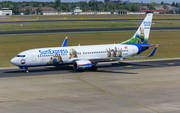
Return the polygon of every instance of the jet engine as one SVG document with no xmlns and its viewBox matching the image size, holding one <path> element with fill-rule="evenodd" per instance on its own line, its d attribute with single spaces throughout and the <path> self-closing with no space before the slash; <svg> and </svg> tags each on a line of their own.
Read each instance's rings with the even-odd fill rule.
<svg viewBox="0 0 180 113">
<path fill-rule="evenodd" d="M 76 70 L 86 69 L 90 69 L 92 67 L 92 63 L 90 61 L 84 60 L 78 60 L 80 61 L 75 61 L 73 64 L 73 68 Z"/>
</svg>

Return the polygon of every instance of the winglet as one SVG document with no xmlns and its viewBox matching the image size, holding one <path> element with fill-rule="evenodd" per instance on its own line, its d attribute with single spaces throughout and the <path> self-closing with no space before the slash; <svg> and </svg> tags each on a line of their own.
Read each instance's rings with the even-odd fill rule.
<svg viewBox="0 0 180 113">
<path fill-rule="evenodd" d="M 66 37 L 62 45 L 62 47 L 66 47 L 68 37 Z"/>
<path fill-rule="evenodd" d="M 156 51 L 156 50 L 158 46 L 157 44 L 154 49 L 148 57 L 149 57 L 153 56 Z"/>
</svg>

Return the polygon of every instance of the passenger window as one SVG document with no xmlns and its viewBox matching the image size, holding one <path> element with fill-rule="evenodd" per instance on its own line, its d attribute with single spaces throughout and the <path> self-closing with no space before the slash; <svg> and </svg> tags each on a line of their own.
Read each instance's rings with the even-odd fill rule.
<svg viewBox="0 0 180 113">
<path fill-rule="evenodd" d="M 25 55 L 18 55 L 15 57 L 25 57 Z"/>
</svg>

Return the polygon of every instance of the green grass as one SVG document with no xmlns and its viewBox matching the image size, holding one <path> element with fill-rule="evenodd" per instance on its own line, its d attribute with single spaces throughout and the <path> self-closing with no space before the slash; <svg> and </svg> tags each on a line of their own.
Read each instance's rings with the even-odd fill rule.
<svg viewBox="0 0 180 113">
<path fill-rule="evenodd" d="M 32 35 L 6 36 L 0 36 L 0 57 L 1 61 L 0 65 L 1 67 L 12 66 L 9 61 L 12 58 L 22 51 L 30 49 L 46 47 L 54 47 L 61 46 L 62 42 L 67 35 L 69 37 L 67 45 L 70 46 L 75 46 L 79 44 L 83 45 L 104 44 L 108 44 L 119 43 L 124 41 L 132 37 L 134 33 L 135 32 L 111 32 L 109 33 L 82 33 L 62 34 L 52 34 L 36 35 Z M 152 31 L 150 35 L 149 43 L 152 44 L 173 43 L 172 45 L 167 45 L 158 47 L 156 54 L 152 57 L 150 58 L 169 58 L 180 57 L 180 53 L 179 51 L 180 45 L 179 40 L 180 32 L 178 31 Z M 151 48 L 148 50 L 141 54 L 142 55 L 147 55 L 151 52 L 153 48 Z"/>
<path fill-rule="evenodd" d="M 133 22 L 135 23 L 129 22 L 113 22 L 115 23 L 107 22 L 95 22 L 83 21 L 81 22 L 46 22 L 40 23 L 42 22 L 38 23 L 17 23 L 0 24 L 0 31 L 17 30 L 32 30 L 49 29 L 61 29 L 78 28 L 99 28 L 116 27 L 135 27 L 139 25 L 139 23 Z M 22 26 L 20 25 L 22 24 Z"/>
<path fill-rule="evenodd" d="M 23 30 L 33 30 L 52 29 L 60 29 L 79 28 L 104 28 L 123 27 L 138 27 L 141 22 L 142 21 L 128 22 L 113 22 L 113 23 L 105 21 L 86 21 L 86 19 L 145 19 L 143 18 L 147 15 L 65 15 L 59 15 L 43 16 L 45 15 L 28 16 L 24 15 L 26 16 L 10 16 L 0 17 L 0 21 L 15 21 L 14 23 L 10 23 L 0 24 L 0 31 Z M 45 20 L 49 19 L 52 20 L 62 19 L 66 18 L 72 20 L 77 20 L 83 18 L 84 21 L 76 22 L 46 22 L 40 23 L 42 22 L 33 23 L 16 23 L 16 21 L 25 21 L 42 20 L 46 19 Z M 158 20 L 154 20 L 152 21 L 157 24 L 152 25 L 152 27 L 169 27 L 180 26 L 180 21 L 172 20 L 170 24 L 168 24 L 168 21 Z M 180 15 L 154 15 L 153 19 L 179 19 L 180 17 Z M 38 19 L 36 18 L 39 17 Z"/>
<path fill-rule="evenodd" d="M 34 30 L 51 29 L 61 29 L 78 28 L 106 28 L 123 27 L 139 27 L 141 21 L 133 22 L 115 22 L 111 23 L 110 21 L 108 22 L 86 21 L 83 21 L 79 22 L 46 22 L 40 23 L 42 22 L 37 23 L 8 23 L 0 24 L 0 31 L 4 31 L 21 30 Z M 165 27 L 180 26 L 180 25 L 175 23 L 174 21 L 170 24 L 164 21 L 157 21 L 157 23 L 151 26 L 154 27 Z M 22 26 L 20 25 L 22 24 Z"/>
<path fill-rule="evenodd" d="M 21 15 L 23 16 L 16 15 L 18 16 L 15 15 L 11 16 L 6 16 L 0 17 L 0 22 L 15 21 L 34 21 L 51 20 L 65 20 L 63 19 L 72 20 L 86 20 L 93 19 L 91 20 L 96 19 L 144 19 L 146 15 Z M 180 15 L 174 15 L 176 14 L 169 15 L 162 14 L 158 15 L 155 15 L 154 14 L 153 19 L 179 19 L 180 17 Z"/>
<path fill-rule="evenodd" d="M 19 20 L 27 19 L 25 20 L 32 19 L 37 20 L 46 19 L 64 19 L 64 18 L 72 20 L 71 19 L 79 20 L 82 19 L 86 20 L 87 19 L 142 19 L 147 15 L 25 15 L 23 16 L 10 16 L 6 17 L 10 19 L 8 20 L 21 19 Z M 180 17 L 180 15 L 174 15 L 176 14 L 170 15 L 160 14 L 162 15 L 155 15 L 154 14 L 153 19 L 179 19 Z M 38 19 L 37 18 L 38 16 Z"/>
</svg>

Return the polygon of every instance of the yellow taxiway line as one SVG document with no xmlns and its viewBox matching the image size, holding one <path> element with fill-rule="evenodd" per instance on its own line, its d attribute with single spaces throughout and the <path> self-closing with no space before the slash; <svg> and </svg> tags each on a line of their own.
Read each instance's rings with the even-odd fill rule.
<svg viewBox="0 0 180 113">
<path fill-rule="evenodd" d="M 134 104 L 142 107 L 148 109 L 157 113 L 162 113 L 160 112 L 155 110 L 148 107 L 142 105 L 129 100 L 114 94 L 104 90 L 100 88 L 85 81 L 81 79 L 80 80 L 80 75 L 84 74 L 86 72 L 81 72 L 83 73 L 80 73 L 77 77 L 79 80 L 91 86 L 92 86 L 97 89 L 108 94 L 116 97 L 124 100 Z"/>
</svg>

